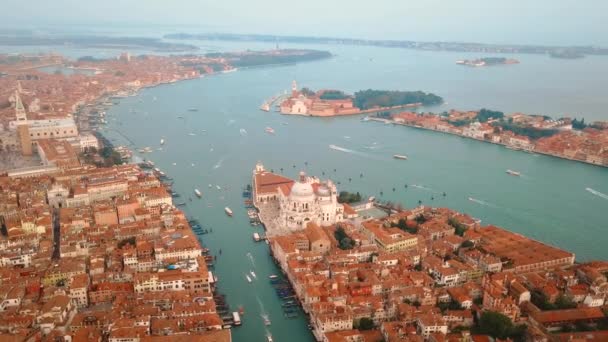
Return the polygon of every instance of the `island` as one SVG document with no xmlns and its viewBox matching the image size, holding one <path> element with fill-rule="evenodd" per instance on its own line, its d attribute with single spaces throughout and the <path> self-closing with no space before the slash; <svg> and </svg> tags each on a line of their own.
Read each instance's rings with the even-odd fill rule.
<svg viewBox="0 0 608 342">
<path fill-rule="evenodd" d="M 548 116 L 517 113 L 507 115 L 503 112 L 484 108 L 477 111 L 466 111 L 452 110 L 440 113 L 417 113 L 413 112 L 389 113 L 379 113 L 369 120 L 385 122 L 441 132 L 486 142 L 502 145 L 510 149 L 542 154 L 586 163 L 599 166 L 608 167 L 608 137 L 608 122 L 599 121 L 588 124 L 585 120 L 567 117 L 554 119 Z"/>
<path fill-rule="evenodd" d="M 480 58 L 472 60 L 464 59 L 466 60 L 460 60 L 456 61 L 456 64 L 468 66 L 473 67 L 482 67 L 487 66 L 504 65 L 517 64 L 520 62 L 516 59 L 507 58 L 501 57 L 483 57 L 485 58 Z"/>
<path fill-rule="evenodd" d="M 358 91 L 351 95 L 339 90 L 327 89 L 316 91 L 306 88 L 298 89 L 297 82 L 293 81 L 291 94 L 273 97 L 262 104 L 261 109 L 268 112 L 273 103 L 277 102 L 280 113 L 287 114 L 328 117 L 333 116 L 353 115 L 393 110 L 407 107 L 430 106 L 442 104 L 443 100 L 440 96 L 422 91 L 410 91 L 376 90 L 370 89 Z"/>
<path fill-rule="evenodd" d="M 249 50 L 240 52 L 219 52 L 206 54 L 205 57 L 212 58 L 222 58 L 235 67 L 250 67 L 283 64 L 290 64 L 317 60 L 331 58 L 332 54 L 327 51 L 304 49 L 274 49 L 276 50 L 258 51 Z"/>
</svg>

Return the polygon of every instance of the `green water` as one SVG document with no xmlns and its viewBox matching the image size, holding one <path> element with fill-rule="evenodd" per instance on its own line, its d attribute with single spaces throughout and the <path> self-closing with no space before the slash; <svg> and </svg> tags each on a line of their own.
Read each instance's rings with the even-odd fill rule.
<svg viewBox="0 0 608 342">
<path fill-rule="evenodd" d="M 144 155 L 175 179 L 174 188 L 187 203 L 186 213 L 199 219 L 204 227 L 213 229 L 213 233 L 202 236 L 203 243 L 215 254 L 222 249 L 215 271 L 219 278 L 219 288 L 235 311 L 238 305 L 244 305 L 243 326 L 232 329 L 235 341 L 263 341 L 266 331 L 260 314 L 267 313 L 273 323 L 268 329 L 276 341 L 308 341 L 312 339 L 303 318 L 289 320 L 282 317 L 280 303 L 268 281 L 268 275 L 279 272 L 268 255 L 268 245 L 252 242 L 252 233 L 262 229 L 249 226 L 241 195 L 241 188 L 250 181 L 251 171 L 257 161 L 262 161 L 267 167 L 294 177 L 301 170 L 341 182 L 339 189 L 359 192 L 385 200 L 398 201 L 411 208 L 420 200 L 426 205 L 450 207 L 470 214 L 488 224 L 495 224 L 575 252 L 579 260 L 608 257 L 605 213 L 608 209 L 608 200 L 584 190 L 588 187 L 608 194 L 608 169 L 542 156 L 513 151 L 497 146 L 433 132 L 371 122 L 361 122 L 359 117 L 325 119 L 278 115 L 257 110 L 264 99 L 289 87 L 292 79 L 296 77 L 303 87 L 339 87 L 350 91 L 369 87 L 396 88 L 405 77 L 408 84 L 397 88 L 433 90 L 449 88 L 449 104 L 461 102 L 455 94 L 472 91 L 437 81 L 434 87 L 417 86 L 413 79 L 404 75 L 396 65 L 407 65 L 414 70 L 415 60 L 405 60 L 398 64 L 392 50 L 380 50 L 389 55 L 391 61 L 379 77 L 369 79 L 368 59 L 342 55 L 330 60 L 289 66 L 252 69 L 143 90 L 138 97 L 124 99 L 108 111 L 109 126 L 103 132 L 118 145 L 127 143 L 119 132 L 129 137 L 138 148 L 149 146 L 158 149 L 161 136 L 166 141 L 163 150 Z M 243 275 L 252 269 L 259 278 L 249 285 Z M 457 78 L 472 70 L 460 68 L 449 77 Z M 351 67 L 356 66 L 361 73 L 347 73 L 341 61 Z M 519 170 L 523 176 L 515 177 L 505 174 L 506 169 Z M 415 70 L 422 83 L 428 85 L 424 70 Z M 225 205 L 233 209 L 235 217 L 229 218 L 223 213 Z M 328 149 L 330 143 L 352 151 L 342 152 Z M 393 159 L 392 154 L 405 154 L 410 158 L 406 161 Z M 205 193 L 200 201 L 193 195 L 194 187 Z M 264 132 L 266 126 L 274 127 L 276 134 L 270 135 Z M 490 85 L 492 75 L 479 76 Z M 428 73 L 432 73 L 434 62 L 427 62 Z M 473 97 L 462 96 L 471 99 L 466 106 L 475 106 Z M 496 68 L 487 74 L 508 72 Z M 187 111 L 192 107 L 198 108 L 197 112 Z M 420 55 L 409 53 L 410 59 Z"/>
</svg>

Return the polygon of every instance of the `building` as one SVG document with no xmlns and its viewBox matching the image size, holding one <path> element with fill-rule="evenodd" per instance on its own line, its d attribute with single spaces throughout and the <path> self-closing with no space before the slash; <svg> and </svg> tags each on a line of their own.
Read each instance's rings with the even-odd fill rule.
<svg viewBox="0 0 608 342">
<path fill-rule="evenodd" d="M 37 151 L 44 165 L 54 165 L 62 169 L 80 166 L 77 154 L 69 143 L 66 141 L 51 139 L 42 139 L 37 141 Z"/>
<path fill-rule="evenodd" d="M 257 203 L 279 202 L 278 220 L 281 225 L 293 230 L 302 230 L 307 227 L 309 223 L 314 223 L 320 226 L 329 226 L 343 220 L 344 208 L 342 204 L 338 203 L 337 188 L 331 180 L 322 183 L 318 178 L 308 177 L 302 171 L 297 182 L 285 178 L 268 172 L 264 169 L 263 165 L 258 163 L 254 172 L 254 197 Z"/>
</svg>

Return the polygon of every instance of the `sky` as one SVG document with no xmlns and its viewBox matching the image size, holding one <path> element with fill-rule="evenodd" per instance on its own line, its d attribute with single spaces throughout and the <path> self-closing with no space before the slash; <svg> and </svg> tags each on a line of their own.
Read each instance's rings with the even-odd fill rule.
<svg viewBox="0 0 608 342">
<path fill-rule="evenodd" d="M 38 29 L 70 27 L 80 32 L 103 31 L 132 35 L 160 35 L 164 33 L 179 32 L 197 33 L 205 32 L 252 33 L 286 35 L 302 35 L 382 39 L 396 39 L 426 41 L 455 41 L 560 45 L 593 45 L 608 46 L 608 0 L 367 0 L 109 0 L 3 0 L 0 15 L 0 27 L 7 28 Z"/>
</svg>

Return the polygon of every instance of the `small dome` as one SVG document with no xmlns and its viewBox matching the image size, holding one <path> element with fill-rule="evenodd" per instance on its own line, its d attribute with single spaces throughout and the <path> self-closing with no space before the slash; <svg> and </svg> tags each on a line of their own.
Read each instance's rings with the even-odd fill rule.
<svg viewBox="0 0 608 342">
<path fill-rule="evenodd" d="M 328 187 L 324 185 L 323 185 L 319 187 L 317 191 L 319 196 L 330 196 L 330 191 Z"/>
<path fill-rule="evenodd" d="M 312 196 L 314 192 L 312 186 L 308 183 L 300 182 L 296 182 L 292 187 L 290 195 L 291 196 L 299 197 L 303 197 Z"/>
</svg>

